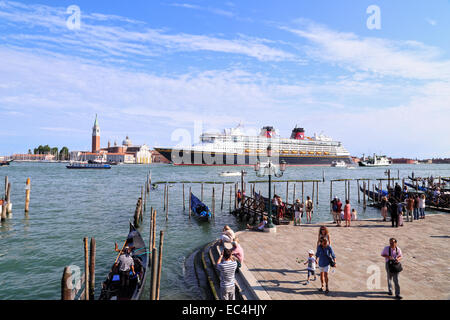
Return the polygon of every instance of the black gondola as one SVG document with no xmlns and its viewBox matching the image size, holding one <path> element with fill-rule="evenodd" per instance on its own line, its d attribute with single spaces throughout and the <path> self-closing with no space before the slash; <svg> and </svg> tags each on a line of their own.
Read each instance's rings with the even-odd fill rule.
<svg viewBox="0 0 450 320">
<path fill-rule="evenodd" d="M 102 290 L 99 299 L 102 300 L 139 300 L 141 296 L 146 278 L 147 274 L 149 257 L 146 245 L 141 235 L 134 225 L 130 223 L 130 230 L 122 249 L 118 255 L 115 262 L 117 262 L 125 247 L 128 246 L 131 250 L 131 256 L 133 257 L 134 263 L 135 275 L 130 274 L 129 288 L 121 288 L 120 281 L 120 277 L 118 269 L 114 263 L 106 279 L 102 285 Z"/>
<path fill-rule="evenodd" d="M 210 211 L 208 207 L 198 199 L 195 195 L 191 193 L 191 199 L 190 197 L 191 206 L 191 210 L 198 219 L 204 221 L 210 221 L 210 220 L 212 216 Z"/>
</svg>

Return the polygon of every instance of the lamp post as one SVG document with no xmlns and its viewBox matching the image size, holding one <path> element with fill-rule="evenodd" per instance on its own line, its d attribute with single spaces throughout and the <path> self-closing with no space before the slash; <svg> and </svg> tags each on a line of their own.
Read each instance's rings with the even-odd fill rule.
<svg viewBox="0 0 450 320">
<path fill-rule="evenodd" d="M 281 177 L 286 169 L 286 163 L 283 159 L 280 163 L 279 167 L 271 162 L 272 150 L 270 144 L 267 148 L 267 155 L 268 159 L 267 163 L 261 164 L 259 160 L 257 162 L 254 167 L 257 177 L 263 177 L 268 175 L 269 179 L 269 183 L 268 198 L 269 202 L 268 215 L 268 223 L 267 227 L 272 228 L 274 227 L 272 219 L 272 206 L 271 183 L 272 174 L 276 177 Z M 262 216 L 261 219 L 262 221 Z"/>
</svg>

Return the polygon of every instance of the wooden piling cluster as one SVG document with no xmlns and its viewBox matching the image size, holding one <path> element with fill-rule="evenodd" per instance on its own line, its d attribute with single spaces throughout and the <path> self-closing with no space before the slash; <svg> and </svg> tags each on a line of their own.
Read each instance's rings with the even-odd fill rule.
<svg viewBox="0 0 450 320">
<path fill-rule="evenodd" d="M 148 273 L 149 271 L 151 276 L 150 279 L 150 300 L 159 300 L 160 294 L 160 286 L 162 266 L 163 249 L 164 237 L 164 231 L 161 229 L 160 234 L 159 250 L 157 253 L 156 244 L 156 210 L 152 209 L 150 222 L 149 245 L 149 252 L 151 252 L 151 257 L 149 258 Z"/>
<path fill-rule="evenodd" d="M 95 238 L 91 238 L 90 245 L 90 249 L 88 249 L 88 239 L 86 236 L 83 240 L 84 258 L 84 274 L 73 273 L 76 271 L 72 266 L 66 266 L 64 269 L 61 284 L 61 300 L 93 300 L 95 296 L 95 271 L 96 249 L 96 245 Z M 79 274 L 79 278 L 75 276 Z"/>
<path fill-rule="evenodd" d="M 5 189 L 4 196 L 2 199 L 2 209 L 0 213 L 0 219 L 3 223 L 12 212 L 11 193 L 11 182 L 9 182 L 9 180 L 8 176 L 5 176 Z"/>
<path fill-rule="evenodd" d="M 148 173 L 145 182 L 143 186 L 141 186 L 140 191 L 141 191 L 140 196 L 137 201 L 134 216 L 134 224 L 137 228 L 138 227 L 140 226 L 143 220 L 144 212 L 146 212 L 147 204 L 148 199 L 149 200 L 150 196 L 151 174 L 152 173 Z"/>
</svg>

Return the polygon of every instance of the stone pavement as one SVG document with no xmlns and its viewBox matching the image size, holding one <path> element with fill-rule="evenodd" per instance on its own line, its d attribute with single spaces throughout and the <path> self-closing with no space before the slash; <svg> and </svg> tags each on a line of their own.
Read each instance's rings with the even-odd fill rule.
<svg viewBox="0 0 450 320">
<path fill-rule="evenodd" d="M 384 258 L 380 256 L 382 249 L 389 244 L 389 238 L 395 237 L 403 253 L 402 265 L 403 269 L 399 276 L 402 298 L 419 300 L 436 299 L 450 299 L 450 249 L 450 214 L 428 214 L 425 220 L 404 223 L 404 227 L 392 228 L 390 222 L 383 222 L 379 219 L 353 221 L 350 228 L 335 226 L 331 223 L 324 223 L 329 229 L 332 248 L 336 254 L 337 266 L 334 273 L 329 272 L 329 285 L 330 293 L 326 295 L 317 291 L 320 286 L 320 277 L 304 286 L 307 275 L 306 266 L 295 261 L 297 257 L 301 260 L 307 260 L 309 249 L 316 250 L 316 246 L 320 224 L 313 224 L 298 226 L 289 225 L 277 226 L 277 233 L 242 231 L 237 233 L 245 254 L 244 276 L 250 277 L 260 299 L 287 300 L 332 299 L 394 299 L 387 295 L 387 285 Z"/>
</svg>

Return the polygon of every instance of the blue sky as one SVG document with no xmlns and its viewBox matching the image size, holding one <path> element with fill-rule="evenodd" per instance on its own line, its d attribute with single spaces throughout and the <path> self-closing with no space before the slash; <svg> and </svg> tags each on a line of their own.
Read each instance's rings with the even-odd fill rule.
<svg viewBox="0 0 450 320">
<path fill-rule="evenodd" d="M 98 113 L 103 147 L 108 140 L 121 142 L 127 134 L 134 143 L 155 146 L 172 146 L 178 144 L 176 132 L 187 130 L 195 140 L 199 125 L 204 130 L 220 130 L 242 122 L 248 132 L 256 132 L 261 126 L 274 125 L 282 136 L 288 136 L 295 125 L 305 127 L 307 134 L 323 133 L 341 141 L 354 156 L 381 152 L 393 157 L 450 157 L 450 40 L 450 0 L 422 1 L 151 1 L 0 1 L 0 155 L 25 152 L 42 143 L 60 147 L 64 145 L 73 150 L 89 150 L 94 119 Z M 369 29 L 366 21 L 373 15 L 365 10 L 375 4 L 380 10 L 380 29 Z M 67 22 L 71 15 L 66 9 L 73 4 L 80 8 L 80 29 L 69 28 Z"/>
</svg>

